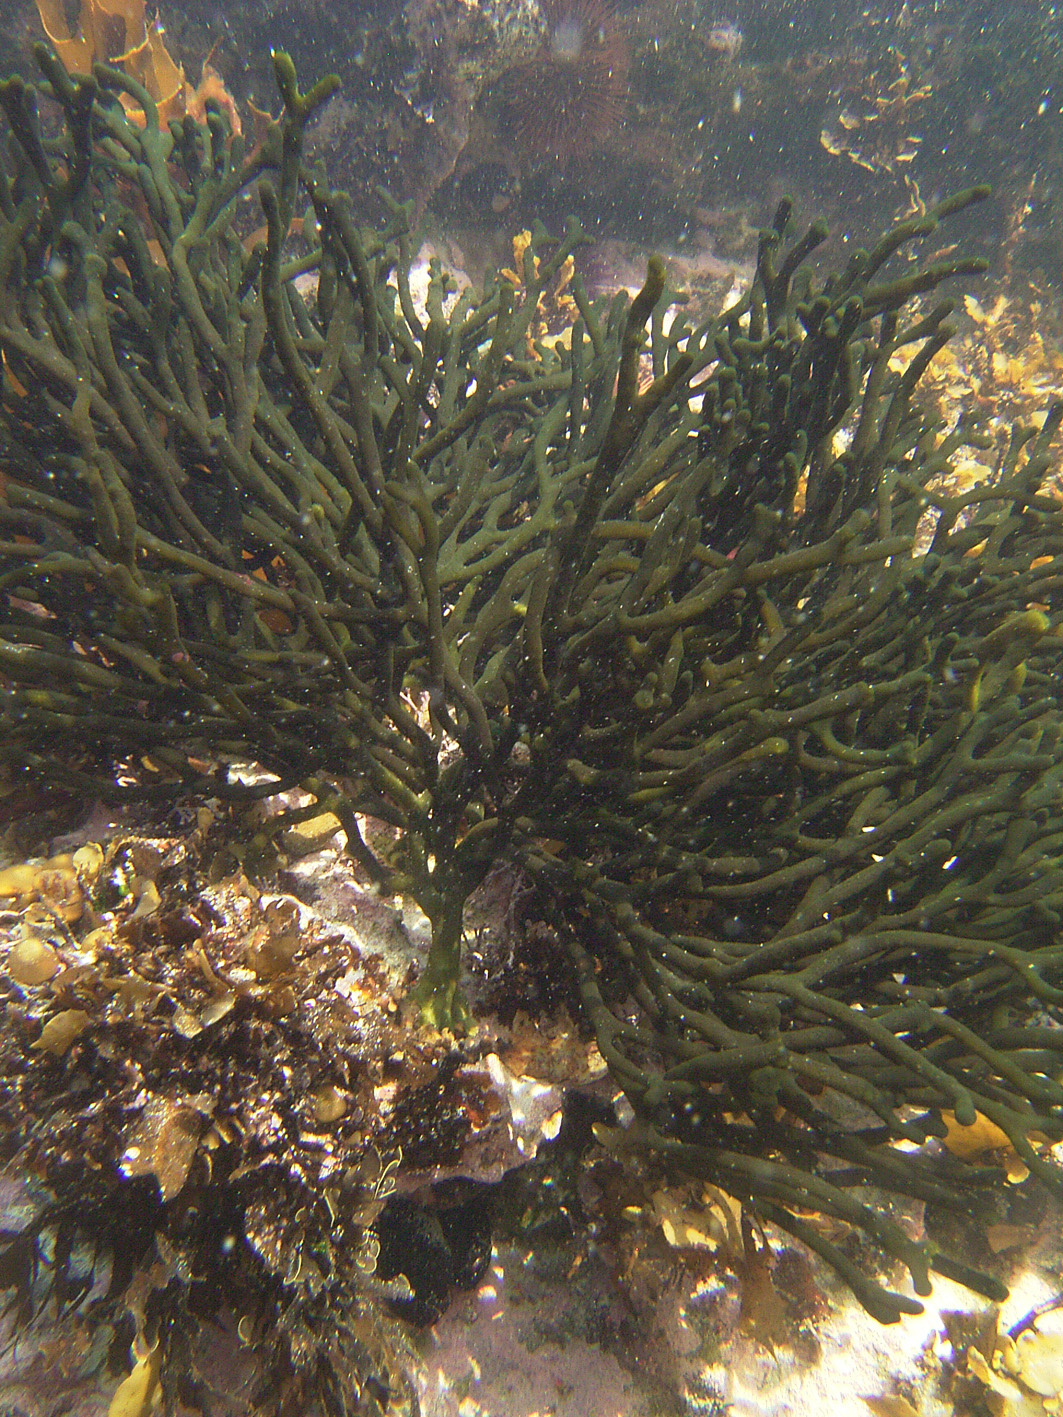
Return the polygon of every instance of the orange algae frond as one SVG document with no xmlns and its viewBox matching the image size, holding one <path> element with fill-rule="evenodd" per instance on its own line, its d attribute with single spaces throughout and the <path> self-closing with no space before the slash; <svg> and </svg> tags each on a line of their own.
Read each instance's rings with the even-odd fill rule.
<svg viewBox="0 0 1063 1417">
<path fill-rule="evenodd" d="M 575 274 L 575 260 L 570 251 L 554 272 L 552 282 L 542 289 L 537 296 L 536 313 L 528 329 L 527 352 L 530 358 L 540 359 L 536 344 L 551 348 L 558 344 L 567 345 L 571 337 L 571 328 L 579 314 L 575 299 L 569 288 Z M 525 293 L 525 254 L 533 243 L 532 231 L 525 229 L 512 237 L 513 267 L 501 269 L 500 276 L 513 285 L 521 299 Z M 538 253 L 533 251 L 533 274 L 536 279 L 540 273 L 541 260 Z"/>
<path fill-rule="evenodd" d="M 95 61 L 116 64 L 145 88 L 157 105 L 162 125 L 187 113 L 201 121 L 207 100 L 215 99 L 226 112 L 233 133 L 242 131 L 236 105 L 209 58 L 204 62 L 200 84 L 194 87 L 185 76 L 183 66 L 172 57 L 164 42 L 164 30 L 158 16 L 148 22 L 146 0 L 82 0 L 75 31 L 71 31 L 62 0 L 36 0 L 43 29 L 69 73 L 90 73 Z M 129 117 L 143 127 L 144 114 L 127 94 L 120 97 Z"/>
</svg>

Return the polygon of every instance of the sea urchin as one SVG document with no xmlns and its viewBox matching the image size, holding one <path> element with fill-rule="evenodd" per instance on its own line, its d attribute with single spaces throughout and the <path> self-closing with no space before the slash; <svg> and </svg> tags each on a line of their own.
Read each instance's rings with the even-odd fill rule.
<svg viewBox="0 0 1063 1417">
<path fill-rule="evenodd" d="M 529 156 L 566 162 L 588 156 L 621 118 L 626 94 L 629 52 L 625 29 L 612 0 L 540 0 L 546 24 L 544 42 L 534 58 L 514 68 L 508 77 L 510 128 L 520 147 Z"/>
</svg>

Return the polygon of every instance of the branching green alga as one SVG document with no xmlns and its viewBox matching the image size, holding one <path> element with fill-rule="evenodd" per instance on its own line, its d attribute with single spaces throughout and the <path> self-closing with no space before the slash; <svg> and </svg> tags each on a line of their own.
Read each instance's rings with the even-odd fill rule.
<svg viewBox="0 0 1063 1417">
<path fill-rule="evenodd" d="M 4 360 L 0 663 L 2 755 L 19 772 L 114 793 L 114 763 L 133 760 L 157 794 L 248 792 L 203 763 L 254 760 L 274 776 L 258 793 L 299 788 L 341 820 L 351 854 L 384 889 L 415 898 L 432 924 L 432 949 L 415 997 L 430 1023 L 461 1024 L 460 949 L 464 903 L 495 862 L 507 861 L 539 882 L 576 963 L 604 1056 L 637 1112 L 632 1133 L 677 1168 L 713 1179 L 825 1255 L 882 1320 L 919 1306 L 886 1290 L 803 1216 L 813 1210 L 849 1222 L 926 1289 L 932 1266 L 994 1291 L 994 1283 L 914 1240 L 854 1189 L 870 1183 L 929 1200 L 976 1194 L 983 1173 L 897 1152 L 983 1114 L 1000 1126 L 1033 1171 L 1059 1185 L 1029 1133 L 1063 1136 L 1058 928 L 1063 900 L 1058 611 L 1063 510 L 1041 490 L 1060 410 L 1014 438 L 990 482 L 960 497 L 934 490 L 974 430 L 939 428 L 912 403 L 922 374 L 951 331 L 938 287 L 978 262 L 916 258 L 939 221 L 983 194 L 975 189 L 894 230 L 823 283 L 812 274 L 820 227 L 787 247 L 788 206 L 761 239 L 756 280 L 739 305 L 697 326 L 669 309 L 664 268 L 655 258 L 637 297 L 593 305 L 577 278 L 571 344 L 534 344 L 535 307 L 582 236 L 533 237 L 519 292 L 504 278 L 461 296 L 434 262 L 423 312 L 410 293 L 411 237 L 402 211 L 383 233 L 359 228 L 349 199 L 301 159 L 301 130 L 330 83 L 301 96 L 284 55 L 275 61 L 286 113 L 254 153 L 216 115 L 161 131 L 148 95 L 113 70 L 72 80 L 43 53 L 47 91 L 66 117 L 63 137 L 42 138 L 34 91 L 15 79 L 0 87 L 13 138 L 0 194 L 0 345 Z M 266 237 L 242 243 L 239 199 L 257 191 Z M 134 128 L 116 99 L 132 92 L 148 121 Z"/>
</svg>

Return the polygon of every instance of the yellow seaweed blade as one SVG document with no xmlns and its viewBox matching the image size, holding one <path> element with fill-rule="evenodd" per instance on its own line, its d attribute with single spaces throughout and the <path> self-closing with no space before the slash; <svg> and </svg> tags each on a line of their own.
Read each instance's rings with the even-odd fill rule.
<svg viewBox="0 0 1063 1417">
<path fill-rule="evenodd" d="M 122 63 L 145 44 L 147 33 L 146 0 L 84 0 L 81 23 L 84 28 L 88 20 L 97 39 L 97 57 L 111 62 Z"/>
<path fill-rule="evenodd" d="M 91 41 L 83 37 L 79 30 L 78 35 L 71 35 L 61 0 L 37 0 L 37 7 L 45 34 L 55 48 L 65 68 L 72 73 L 86 73 L 90 71 L 94 56 Z"/>
<path fill-rule="evenodd" d="M 148 1352 L 138 1357 L 131 1372 L 120 1383 L 108 1407 L 108 1417 L 146 1417 L 155 1404 L 159 1391 L 160 1356 L 157 1345 Z"/>
<path fill-rule="evenodd" d="M 147 44 L 150 57 L 150 79 L 144 79 L 145 85 L 156 100 L 160 110 L 160 120 L 164 125 L 169 119 L 183 116 L 186 106 L 187 85 L 182 65 L 176 63 L 164 45 L 162 27 L 157 23 L 151 26 L 147 35 Z"/>
<path fill-rule="evenodd" d="M 84 0 L 78 18 L 76 35 L 71 35 L 62 0 L 38 0 L 38 9 L 45 32 L 69 72 L 89 72 L 94 61 L 103 61 L 121 66 L 144 86 L 159 106 L 161 123 L 183 115 L 186 110 L 189 90 L 182 66 L 175 62 L 165 45 L 162 26 L 157 20 L 149 25 L 146 19 L 146 0 Z M 142 125 L 145 116 L 126 95 L 121 99 L 129 117 Z"/>
<path fill-rule="evenodd" d="M 125 0 L 113 10 L 105 7 L 101 0 L 83 0 L 78 22 L 80 31 L 91 48 L 93 61 L 120 63 L 123 55 L 143 42 L 143 0 Z"/>
</svg>

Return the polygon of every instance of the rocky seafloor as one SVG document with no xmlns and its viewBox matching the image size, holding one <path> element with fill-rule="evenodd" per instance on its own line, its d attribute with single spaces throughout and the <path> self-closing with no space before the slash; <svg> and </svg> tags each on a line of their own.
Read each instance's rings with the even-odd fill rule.
<svg viewBox="0 0 1063 1417">
<path fill-rule="evenodd" d="M 282 838 L 271 870 L 252 883 L 223 814 L 205 806 L 156 827 L 96 809 L 81 828 L 0 872 L 4 950 L 2 1269 L 6 1293 L 0 1386 L 3 1411 L 28 1417 L 138 1417 L 166 1404 L 181 1412 L 318 1411 L 323 1391 L 291 1377 L 300 1353 L 299 1307 L 316 1342 L 314 1302 L 331 1288 L 354 1299 L 361 1327 L 330 1359 L 351 1364 L 357 1411 L 419 1411 L 427 1417 L 633 1417 L 672 1413 L 803 1414 L 1031 1417 L 1057 1411 L 1063 1390 L 1063 1339 L 1057 1337 L 1063 1217 L 987 1133 L 978 1156 L 1010 1170 L 1007 1207 L 988 1239 L 1010 1271 L 1011 1299 L 997 1307 L 938 1277 L 924 1314 L 885 1329 L 869 1317 L 812 1255 L 748 1215 L 722 1191 L 657 1175 L 624 1147 L 625 1105 L 570 1011 L 563 963 L 545 927 L 522 914 L 522 882 L 503 871 L 489 878 L 469 913 L 468 987 L 478 1022 L 464 1040 L 411 1029 L 401 1002 L 425 952 L 425 922 L 402 901 L 380 899 L 345 862 L 324 818 Z M 83 1207 L 33 1223 L 57 1194 Z M 900 1218 L 919 1234 L 923 1216 L 911 1207 Z M 243 1251 L 244 1275 L 225 1276 Z M 196 1216 L 217 1207 L 213 1229 Z"/>
</svg>

